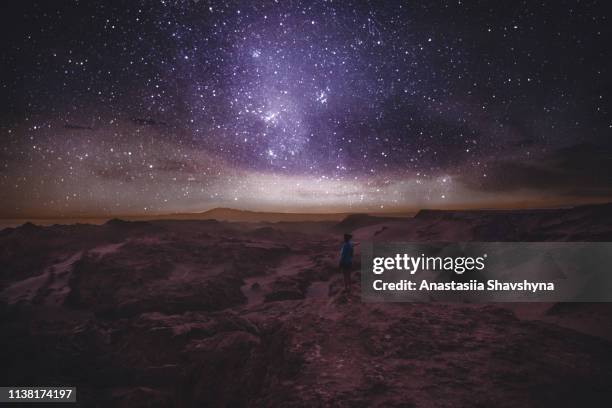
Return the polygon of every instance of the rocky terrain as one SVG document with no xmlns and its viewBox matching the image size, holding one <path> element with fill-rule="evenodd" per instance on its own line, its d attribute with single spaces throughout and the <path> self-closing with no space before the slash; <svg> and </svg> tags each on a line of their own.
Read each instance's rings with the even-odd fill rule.
<svg viewBox="0 0 612 408">
<path fill-rule="evenodd" d="M 342 232 L 353 231 L 357 241 L 607 241 L 612 240 L 612 205 L 601 205 L 559 210 L 466 212 L 424 211 L 409 219 L 352 215 L 341 221 L 303 222 L 221 222 L 209 220 L 110 221 L 102 225 L 60 225 L 41 227 L 29 224 L 0 231 L 0 383 L 4 385 L 77 385 L 80 406 L 335 407 L 472 407 L 612 406 L 612 307 L 607 304 L 370 304 L 359 301 L 359 272 L 355 270 L 352 296 L 342 293 L 336 262 Z"/>
</svg>

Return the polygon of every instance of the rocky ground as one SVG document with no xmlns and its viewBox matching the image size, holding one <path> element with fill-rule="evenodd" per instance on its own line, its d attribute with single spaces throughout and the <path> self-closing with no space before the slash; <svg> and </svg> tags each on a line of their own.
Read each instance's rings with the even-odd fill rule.
<svg viewBox="0 0 612 408">
<path fill-rule="evenodd" d="M 4 385 L 76 385 L 80 405 L 86 406 L 337 407 L 472 407 L 612 406 L 612 308 L 606 304 L 511 305 L 497 304 L 365 304 L 360 301 L 357 282 L 351 295 L 342 294 L 336 263 L 340 232 L 352 230 L 359 239 L 434 240 L 453 236 L 473 240 L 588 240 L 590 230 L 594 241 L 610 239 L 610 209 L 601 206 L 551 215 L 547 213 L 514 215 L 513 222 L 496 225 L 495 216 L 507 220 L 509 214 L 423 213 L 409 220 L 353 216 L 341 222 L 233 223 L 210 221 L 170 221 L 128 222 L 113 220 L 101 226 L 84 225 L 39 227 L 30 224 L 0 232 L 0 383 Z"/>
</svg>

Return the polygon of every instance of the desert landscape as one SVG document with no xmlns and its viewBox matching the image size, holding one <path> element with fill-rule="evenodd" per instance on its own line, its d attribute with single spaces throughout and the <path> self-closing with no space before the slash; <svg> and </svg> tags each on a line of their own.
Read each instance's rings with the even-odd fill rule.
<svg viewBox="0 0 612 408">
<path fill-rule="evenodd" d="M 274 0 L 51 1 L 27 0 L 3 2 L 0 132 L 0 403 L 48 399 L 82 407 L 341 408 L 468 408 L 612 407 L 612 129 L 610 4 L 597 0 L 499 2 Z"/>
<path fill-rule="evenodd" d="M 412 218 L 350 215 L 341 220 L 268 222 L 264 213 L 249 222 L 205 220 L 108 221 L 101 225 L 57 225 L 42 227 L 30 223 L 0 231 L 1 384 L 76 385 L 79 402 L 82 406 L 207 406 L 214 407 L 323 406 L 346 407 L 476 407 L 609 406 L 612 402 L 612 307 L 608 304 L 521 304 L 361 303 L 359 292 L 359 265 L 355 265 L 353 294 L 345 295 L 336 262 L 343 232 L 353 232 L 356 241 L 604 241 L 612 239 L 612 205 L 596 205 L 564 209 L 511 211 L 422 211 Z"/>
</svg>

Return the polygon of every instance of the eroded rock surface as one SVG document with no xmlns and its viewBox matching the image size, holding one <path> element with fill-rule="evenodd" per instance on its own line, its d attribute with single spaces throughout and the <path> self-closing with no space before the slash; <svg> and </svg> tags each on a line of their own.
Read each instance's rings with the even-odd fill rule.
<svg viewBox="0 0 612 408">
<path fill-rule="evenodd" d="M 541 312 L 526 319 L 527 310 L 497 305 L 439 304 L 365 304 L 359 300 L 359 271 L 354 273 L 353 295 L 344 295 L 336 264 L 338 248 L 337 226 L 327 222 L 298 228 L 291 224 L 239 224 L 197 221 L 129 223 L 115 220 L 101 226 L 56 226 L 44 228 L 29 225 L 0 233 L 0 333 L 0 384 L 75 384 L 82 406 L 123 406 L 300 407 L 323 406 L 346 407 L 473 407 L 610 406 L 612 402 L 612 344 L 604 329 L 609 322 L 596 321 L 599 332 L 572 323 L 589 321 L 589 316 L 612 315 L 608 305 L 533 305 L 530 310 Z M 396 221 L 376 226 L 370 218 L 358 232 L 375 236 L 399 234 L 407 221 Z M 418 232 L 423 235 L 423 218 L 432 217 L 437 222 L 466 223 L 466 215 L 421 214 Z M 559 224 L 581 237 L 589 215 L 579 211 L 574 215 L 581 227 Z M 469 233 L 493 233 L 479 222 Z M 547 234 L 554 234 L 552 222 L 544 219 Z M 437 237 L 434 222 L 428 236 Z M 597 236 L 608 236 L 599 225 Z M 36 250 L 28 260 L 28 245 Z"/>
</svg>

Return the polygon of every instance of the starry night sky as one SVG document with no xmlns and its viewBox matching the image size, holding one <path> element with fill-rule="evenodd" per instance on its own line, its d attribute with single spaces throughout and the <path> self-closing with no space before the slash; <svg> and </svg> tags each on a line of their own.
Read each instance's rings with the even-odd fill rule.
<svg viewBox="0 0 612 408">
<path fill-rule="evenodd" d="M 314 1 L 246 1 L 220 2 L 176 1 L 51 1 L 3 3 L 0 138 L 0 217 L 87 216 L 204 211 L 217 206 L 266 211 L 396 211 L 431 208 L 548 206 L 612 200 L 612 116 L 610 110 L 610 21 L 606 1 L 416 1 L 396 2 Z"/>
</svg>

